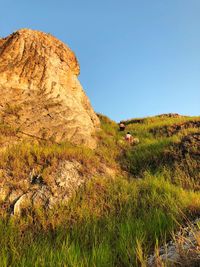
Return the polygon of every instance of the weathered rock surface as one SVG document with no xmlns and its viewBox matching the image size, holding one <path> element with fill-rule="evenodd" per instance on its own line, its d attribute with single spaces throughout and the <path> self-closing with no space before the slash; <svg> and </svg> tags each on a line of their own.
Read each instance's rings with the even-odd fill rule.
<svg viewBox="0 0 200 267">
<path fill-rule="evenodd" d="M 9 178 L 9 176 L 7 180 L 0 181 L 0 206 L 3 207 L 4 211 L 19 216 L 21 215 L 23 211 L 30 210 L 34 208 L 42 208 L 46 209 L 51 208 L 55 205 L 58 204 L 66 203 L 75 191 L 85 182 L 87 178 L 80 171 L 82 166 L 79 162 L 75 161 L 62 161 L 59 165 L 56 171 L 51 175 L 51 179 L 46 184 L 43 180 L 42 176 L 41 176 L 33 171 L 27 179 L 26 183 L 27 187 L 22 189 L 18 184 L 15 186 Z"/>
<path fill-rule="evenodd" d="M 200 159 L 200 133 L 193 133 L 183 137 L 180 144 L 180 148 L 183 154 L 189 154 L 194 157 L 198 157 L 199 161 Z"/>
<path fill-rule="evenodd" d="M 93 148 L 96 143 L 93 135 L 99 124 L 99 120 L 93 110 L 88 99 L 83 90 L 79 82 L 77 77 L 79 73 L 79 64 L 74 54 L 66 45 L 49 34 L 37 31 L 22 29 L 12 34 L 6 38 L 0 40 L 0 122 L 4 127 L 4 131 L 10 127 L 12 128 L 14 141 L 17 141 L 16 137 L 21 138 L 29 137 L 49 139 L 57 141 L 68 140 L 76 144 L 83 144 Z M 6 144 L 7 140 L 3 140 L 1 146 Z M 8 137 L 11 138 L 12 134 Z"/>
<path fill-rule="evenodd" d="M 11 177 L 4 172 L 4 178 L 0 180 L 0 215 L 5 213 L 20 216 L 29 211 L 39 208 L 45 210 L 50 209 L 58 205 L 66 204 L 72 195 L 92 177 L 91 173 L 90 176 L 83 171 L 84 166 L 79 162 L 75 160 L 64 160 L 59 163 L 55 171 L 52 172 L 47 181 L 45 181 L 40 173 L 38 173 L 33 169 L 30 174 L 27 178 L 17 182 L 13 181 Z M 92 171 L 92 175 L 100 175 L 114 177 L 115 175 L 115 171 L 102 164 L 96 169 Z"/>
<path fill-rule="evenodd" d="M 198 132 L 195 133 L 192 133 L 184 136 L 179 143 L 175 144 L 172 148 L 173 148 L 169 153 L 165 153 L 169 156 L 167 158 L 169 161 L 169 157 L 175 162 L 184 162 L 184 166 L 186 167 L 187 166 L 189 162 L 187 163 L 188 158 L 192 158 L 194 160 L 193 163 L 196 162 L 196 166 L 193 166 L 193 172 L 195 169 L 200 170 L 200 133 Z"/>
</svg>

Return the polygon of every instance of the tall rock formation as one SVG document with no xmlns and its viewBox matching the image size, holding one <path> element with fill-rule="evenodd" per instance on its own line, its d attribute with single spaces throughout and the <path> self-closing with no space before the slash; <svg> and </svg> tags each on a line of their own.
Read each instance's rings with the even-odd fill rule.
<svg viewBox="0 0 200 267">
<path fill-rule="evenodd" d="M 37 31 L 26 29 L 22 29 L 12 34 L 6 38 L 0 40 L 0 123 L 10 126 L 15 129 L 18 136 L 32 136 L 36 138 L 52 139 L 58 142 L 64 140 L 68 140 L 76 144 L 83 144 L 93 148 L 96 143 L 93 135 L 99 124 L 99 121 L 91 106 L 89 101 L 80 84 L 77 77 L 80 71 L 78 62 L 73 52 L 63 43 L 49 34 Z"/>
</svg>

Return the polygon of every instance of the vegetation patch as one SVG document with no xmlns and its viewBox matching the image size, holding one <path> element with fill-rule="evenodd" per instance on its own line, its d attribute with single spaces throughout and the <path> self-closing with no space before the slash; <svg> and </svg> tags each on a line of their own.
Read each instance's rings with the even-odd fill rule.
<svg viewBox="0 0 200 267">
<path fill-rule="evenodd" d="M 90 178 L 70 200 L 66 205 L 59 205 L 50 210 L 33 209 L 28 211 L 24 217 L 18 218 L 9 217 L 5 214 L 1 216 L 0 225 L 0 266 L 89 266 L 109 266 L 113 267 L 130 266 L 146 266 L 148 255 L 152 253 L 155 247 L 168 241 L 175 230 L 183 223 L 200 215 L 200 202 L 198 170 L 199 158 L 199 134 L 197 128 L 185 128 L 171 136 L 154 135 L 151 129 L 165 125 L 171 125 L 190 120 L 188 117 L 156 117 L 148 118 L 141 123 L 128 123 L 125 132 L 119 131 L 117 124 L 106 117 L 99 114 L 102 130 L 97 133 L 98 145 L 95 150 L 73 145 L 67 142 L 56 144 L 52 142 L 40 141 L 35 142 L 25 141 L 12 146 L 1 152 L 0 169 L 9 173 L 9 179 L 18 184 L 22 179 L 26 179 L 32 169 L 38 170 L 46 184 L 49 176 L 63 160 L 76 160 L 82 164 L 84 173 Z M 114 178 L 97 175 L 94 170 L 101 169 L 102 165 L 118 171 L 118 175 Z M 132 146 L 123 139 L 127 130 L 140 141 L 138 145 Z"/>
<path fill-rule="evenodd" d="M 1 221 L 0 232 L 0 266 L 29 266 L 33 264 L 41 266 L 63 266 L 64 263 L 67 266 L 140 266 L 141 262 L 145 262 L 147 258 L 147 254 L 152 250 L 157 240 L 164 241 L 170 237 L 170 232 L 177 227 L 177 223 L 184 220 L 185 215 L 191 216 L 192 212 L 199 211 L 200 203 L 200 194 L 182 190 L 168 182 L 161 176 L 154 177 L 150 175 L 146 175 L 143 180 L 137 181 L 129 181 L 123 178 L 110 179 L 97 178 L 91 181 L 75 196 L 71 200 L 67 206 L 59 207 L 48 213 L 48 221 L 42 212 L 35 211 L 34 216 L 30 216 L 19 220 L 16 225 L 16 220 L 9 221 L 5 220 Z"/>
</svg>

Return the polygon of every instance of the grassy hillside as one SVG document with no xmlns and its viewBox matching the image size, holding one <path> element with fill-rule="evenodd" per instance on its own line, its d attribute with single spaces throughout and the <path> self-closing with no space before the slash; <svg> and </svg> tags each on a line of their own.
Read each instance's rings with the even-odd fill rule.
<svg viewBox="0 0 200 267">
<path fill-rule="evenodd" d="M 48 183 L 48 176 L 61 160 L 68 159 L 76 159 L 84 164 L 83 170 L 92 178 L 73 197 L 66 206 L 59 206 L 47 212 L 40 210 L 33 210 L 24 217 L 19 219 L 9 217 L 3 212 L 1 216 L 0 229 L 0 266 L 88 266 L 109 267 L 146 266 L 147 255 L 153 251 L 155 247 L 169 239 L 174 230 L 186 221 L 191 220 L 200 214 L 199 149 L 198 151 L 199 125 L 200 117 L 153 117 L 140 120 L 130 120 L 125 122 L 128 130 L 141 141 L 137 146 L 131 146 L 124 141 L 124 132 L 120 132 L 116 123 L 99 114 L 101 120 L 102 130 L 97 134 L 98 146 L 95 151 L 81 147 L 75 147 L 68 143 L 58 144 L 43 141 L 32 143 L 26 141 L 10 147 L 1 152 L 0 165 L 1 170 L 9 170 L 14 183 L 19 183 L 30 171 L 33 167 L 38 168 Z M 112 169 L 118 174 L 115 178 L 102 176 L 101 169 L 102 164 L 108 168 Z M 2 126 L 1 136 L 10 134 L 9 129 Z M 94 169 L 98 170 L 94 177 Z"/>
</svg>

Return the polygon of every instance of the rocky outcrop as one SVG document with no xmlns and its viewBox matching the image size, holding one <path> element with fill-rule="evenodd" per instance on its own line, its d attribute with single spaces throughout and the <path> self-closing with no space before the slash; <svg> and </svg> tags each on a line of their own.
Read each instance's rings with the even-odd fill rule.
<svg viewBox="0 0 200 267">
<path fill-rule="evenodd" d="M 21 216 L 38 208 L 46 211 L 60 205 L 65 205 L 68 201 L 78 190 L 82 186 L 92 177 L 101 175 L 104 177 L 115 177 L 116 173 L 115 170 L 111 169 L 105 165 L 100 163 L 100 165 L 88 172 L 85 171 L 85 166 L 80 162 L 76 160 L 64 160 L 59 162 L 58 166 L 56 168 L 48 177 L 44 177 L 33 168 L 28 177 L 19 181 L 13 181 L 12 177 L 8 174 L 4 173 L 4 178 L 0 180 L 0 214 L 11 214 L 15 216 Z"/>
<path fill-rule="evenodd" d="M 179 147 L 182 152 L 182 154 L 190 154 L 193 158 L 195 157 L 199 159 L 200 161 L 200 133 L 196 132 L 198 133 L 193 133 L 183 137 L 180 143 Z"/>
<path fill-rule="evenodd" d="M 49 179 L 48 183 L 44 182 L 42 176 L 32 171 L 26 181 L 22 181 L 27 185 L 23 188 L 18 185 L 14 185 L 10 179 L 4 179 L 0 184 L 0 204 L 3 209 L 7 212 L 14 215 L 21 216 L 23 212 L 37 208 L 48 209 L 58 204 L 65 204 L 72 195 L 87 179 L 81 172 L 82 165 L 76 161 L 62 161 L 59 165 L 56 171 L 52 173 Z"/>
<path fill-rule="evenodd" d="M 179 143 L 176 143 L 171 146 L 171 150 L 170 148 L 166 153 L 166 160 L 172 160 L 175 162 L 179 162 L 184 161 L 185 164 L 184 164 L 186 167 L 188 158 L 190 158 L 196 161 L 196 168 L 200 168 L 200 133 L 198 132 L 194 133 L 192 133 L 184 136 L 182 137 Z"/>
<path fill-rule="evenodd" d="M 181 131 L 185 129 L 192 128 L 200 128 L 200 120 L 190 120 L 185 122 L 173 124 L 174 125 L 168 125 L 160 127 L 155 127 L 149 131 L 155 135 L 160 136 L 164 136 L 169 137 L 176 134 Z"/>
<path fill-rule="evenodd" d="M 156 117 L 167 118 L 178 118 L 185 117 L 177 113 L 164 113 L 166 114 L 161 114 L 156 116 Z"/>
<path fill-rule="evenodd" d="M 78 62 L 74 54 L 66 45 L 49 34 L 37 31 L 22 29 L 12 34 L 6 38 L 0 40 L 0 122 L 1 128 L 6 129 L 12 128 L 12 134 L 14 131 L 15 141 L 27 137 L 32 138 L 49 139 L 57 142 L 68 140 L 76 144 L 83 144 L 92 148 L 95 147 L 96 142 L 93 135 L 99 125 L 99 120 L 92 108 L 89 101 L 80 84 L 77 77 L 80 71 Z M 7 141 L 3 140 L 1 145 Z"/>
</svg>

